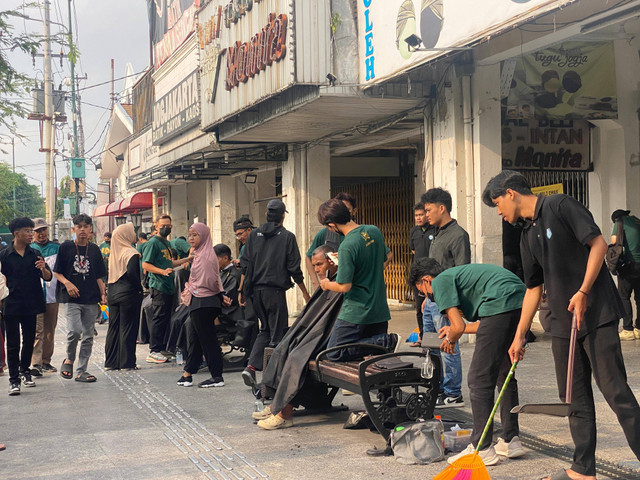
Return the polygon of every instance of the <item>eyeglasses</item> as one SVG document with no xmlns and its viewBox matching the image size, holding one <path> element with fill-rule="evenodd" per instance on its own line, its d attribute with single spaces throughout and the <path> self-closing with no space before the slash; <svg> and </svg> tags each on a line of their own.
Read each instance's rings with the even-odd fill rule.
<svg viewBox="0 0 640 480">
<path fill-rule="evenodd" d="M 247 230 L 248 229 L 244 229 L 239 232 L 241 233 L 235 233 L 235 236 L 238 240 L 238 238 L 242 237 Z"/>
<path fill-rule="evenodd" d="M 18 231 L 21 232 L 19 233 L 30 235 L 34 234 L 34 230 L 32 229 L 22 229 Z"/>
</svg>

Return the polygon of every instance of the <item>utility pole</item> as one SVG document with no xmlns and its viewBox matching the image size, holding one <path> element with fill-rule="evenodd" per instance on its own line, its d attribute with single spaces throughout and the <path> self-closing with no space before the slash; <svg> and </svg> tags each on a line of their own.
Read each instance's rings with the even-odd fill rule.
<svg viewBox="0 0 640 480">
<path fill-rule="evenodd" d="M 12 137 L 12 152 L 13 172 L 14 176 L 13 181 L 13 206 L 14 214 L 16 211 L 16 197 L 15 176 L 15 137 Z"/>
<path fill-rule="evenodd" d="M 53 85 L 51 55 L 50 14 L 50 0 L 44 0 L 43 4 L 44 16 L 43 20 L 44 26 L 44 96 L 45 100 L 44 131 L 45 142 L 43 150 L 46 156 L 47 188 L 46 189 L 46 213 L 47 221 L 55 235 L 55 181 L 53 153 L 54 147 L 53 124 Z"/>
<path fill-rule="evenodd" d="M 113 115 L 115 100 L 115 74 L 114 59 L 111 59 L 111 83 L 110 106 L 110 119 L 112 119 Z M 113 178 L 109 178 L 109 204 L 115 200 L 114 183 Z M 114 220 L 112 216 L 109 216 L 109 230 L 113 232 L 114 224 Z"/>
<path fill-rule="evenodd" d="M 77 159 L 79 155 L 78 148 L 78 130 L 77 125 L 76 102 L 75 64 L 75 53 L 73 45 L 73 35 L 72 26 L 73 22 L 72 15 L 72 0 L 68 0 L 68 9 L 69 19 L 68 36 L 70 52 L 69 58 L 71 79 L 72 95 L 72 112 L 73 134 L 73 157 Z M 75 177 L 75 192 L 76 214 L 80 214 L 80 203 L 81 199 L 80 192 L 80 179 Z"/>
</svg>

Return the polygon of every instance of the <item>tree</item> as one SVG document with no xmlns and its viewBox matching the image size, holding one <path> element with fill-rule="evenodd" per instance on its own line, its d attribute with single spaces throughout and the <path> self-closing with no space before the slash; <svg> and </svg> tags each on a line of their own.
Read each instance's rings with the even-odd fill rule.
<svg viewBox="0 0 640 480">
<path fill-rule="evenodd" d="M 19 117 L 25 117 L 27 112 L 24 108 L 21 100 L 15 100 L 27 94 L 32 81 L 30 77 L 16 70 L 9 61 L 8 52 L 17 50 L 29 55 L 34 55 L 42 40 L 39 35 L 24 33 L 15 35 L 11 20 L 25 16 L 17 10 L 2 10 L 0 14 L 0 127 L 6 127 L 11 133 L 16 134 L 15 119 Z M 24 6 L 32 6 L 31 3 Z"/>
<path fill-rule="evenodd" d="M 28 183 L 26 176 L 22 174 L 13 172 L 8 165 L 0 162 L 0 225 L 6 225 L 14 218 L 21 216 L 26 216 L 31 218 L 44 217 L 45 209 L 44 199 L 40 195 L 37 187 Z M 15 188 L 15 210 L 14 207 L 14 186 Z"/>
<path fill-rule="evenodd" d="M 59 219 L 64 217 L 64 199 L 71 197 L 71 189 L 72 181 L 71 177 L 67 175 L 60 180 L 59 190 L 57 195 L 56 206 L 56 218 Z"/>
</svg>

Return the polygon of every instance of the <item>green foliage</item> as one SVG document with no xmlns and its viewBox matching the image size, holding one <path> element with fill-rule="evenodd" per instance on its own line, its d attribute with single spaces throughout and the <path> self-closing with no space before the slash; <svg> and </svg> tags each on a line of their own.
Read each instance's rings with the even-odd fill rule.
<svg viewBox="0 0 640 480">
<path fill-rule="evenodd" d="M 8 165 L 0 162 L 0 225 L 7 225 L 11 219 L 21 216 L 27 216 L 31 218 L 44 217 L 45 211 L 44 199 L 40 195 L 39 188 L 33 185 L 29 184 L 25 175 L 18 173 L 14 173 Z M 15 188 L 15 208 L 14 210 L 13 196 L 14 186 Z"/>
<path fill-rule="evenodd" d="M 60 181 L 59 190 L 57 195 L 56 206 L 56 218 L 58 219 L 64 217 L 64 199 L 71 197 L 71 186 L 73 181 L 70 176 L 64 176 Z"/>
<path fill-rule="evenodd" d="M 15 97 L 24 97 L 28 93 L 31 80 L 28 76 L 16 70 L 9 62 L 7 52 L 18 50 L 28 55 L 33 55 L 42 41 L 41 36 L 33 34 L 15 34 L 11 21 L 24 16 L 18 10 L 5 10 L 0 12 L 0 127 L 5 127 L 15 134 L 15 119 L 19 117 L 25 117 L 27 113 L 21 101 Z"/>
</svg>

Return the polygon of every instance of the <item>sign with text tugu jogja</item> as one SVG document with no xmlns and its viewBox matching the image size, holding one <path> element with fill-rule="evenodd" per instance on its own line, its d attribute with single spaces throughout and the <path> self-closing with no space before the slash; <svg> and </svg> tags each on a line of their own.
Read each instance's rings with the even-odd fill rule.
<svg viewBox="0 0 640 480">
<path fill-rule="evenodd" d="M 165 95 L 155 102 L 153 112 L 153 124 L 152 133 L 154 145 L 160 145 L 195 125 L 199 124 L 200 118 L 199 77 L 198 70 L 194 70 L 176 86 Z"/>
</svg>

